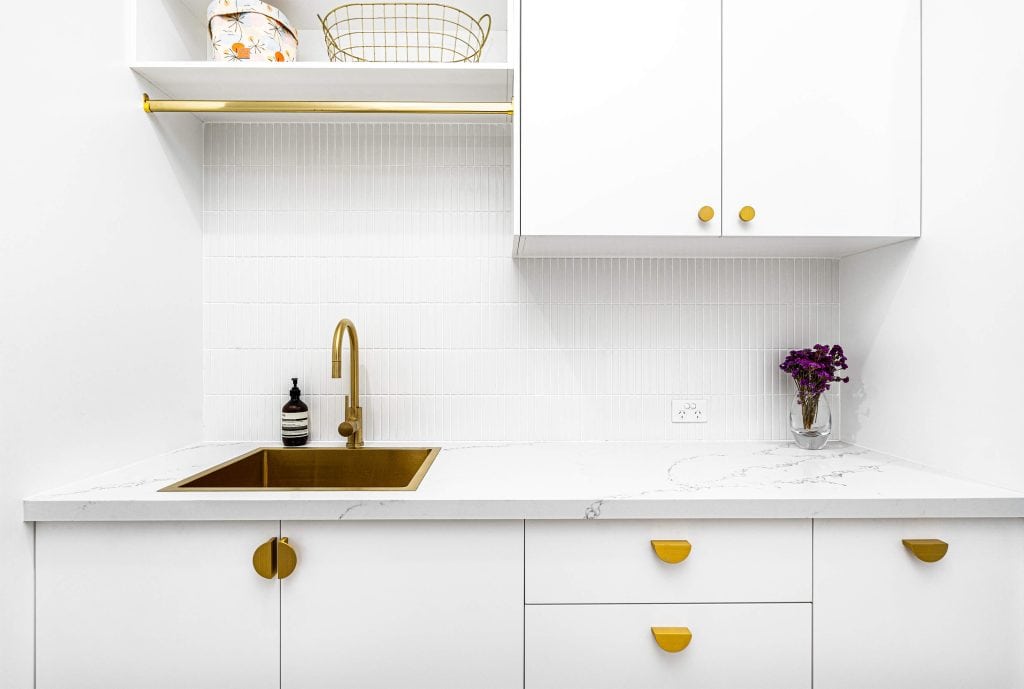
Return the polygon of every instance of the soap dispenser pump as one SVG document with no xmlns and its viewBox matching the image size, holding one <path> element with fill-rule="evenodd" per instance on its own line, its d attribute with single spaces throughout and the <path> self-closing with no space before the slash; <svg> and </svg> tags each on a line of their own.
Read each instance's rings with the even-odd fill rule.
<svg viewBox="0 0 1024 689">
<path fill-rule="evenodd" d="M 309 436 L 309 415 L 307 405 L 300 399 L 301 391 L 298 387 L 298 378 L 291 378 L 293 385 L 290 391 L 290 400 L 282 407 L 282 441 L 285 446 L 301 446 L 307 443 Z"/>
</svg>

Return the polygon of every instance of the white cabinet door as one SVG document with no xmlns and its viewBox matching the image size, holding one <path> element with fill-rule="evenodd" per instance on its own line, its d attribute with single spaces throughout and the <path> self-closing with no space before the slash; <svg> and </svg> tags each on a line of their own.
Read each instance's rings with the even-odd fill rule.
<svg viewBox="0 0 1024 689">
<path fill-rule="evenodd" d="M 853 4 L 815 0 L 723 0 L 723 234 L 741 236 L 918 236 L 920 224 L 920 59 L 920 0 L 862 0 Z M 756 212 L 752 222 L 740 222 L 739 209 L 750 205 Z"/>
<path fill-rule="evenodd" d="M 1018 689 L 1024 685 L 1024 538 L 1024 519 L 936 520 L 815 520 L 814 532 L 814 689 L 959 689 L 965 687 L 992 689 Z M 948 553 L 940 561 L 928 564 L 915 558 L 902 544 L 902 539 L 939 539 L 949 543 Z"/>
<path fill-rule="evenodd" d="M 720 0 L 651 0 L 641 5 L 605 0 L 584 3 L 529 0 L 522 3 L 520 92 L 521 158 L 521 236 L 720 236 Z M 701 222 L 696 214 L 706 204 L 717 213 L 710 222 Z"/>
<path fill-rule="evenodd" d="M 278 521 L 216 523 L 39 523 L 36 527 L 36 688 L 40 689 L 222 689 L 226 687 L 279 687 L 279 582 L 258 577 L 252 566 L 252 553 L 261 543 L 278 534 Z"/>
<path fill-rule="evenodd" d="M 811 685 L 811 604 L 726 604 L 716 605 L 527 605 L 526 640 L 526 689 L 808 689 Z M 660 648 L 652 633 L 652 627 L 679 627 L 688 629 L 693 638 L 682 651 L 670 653 Z"/>
<path fill-rule="evenodd" d="M 523 522 L 366 521 L 362 522 L 283 522 L 282 533 L 297 552 L 298 564 L 293 574 L 282 582 L 282 689 L 352 688 L 522 689 L 523 654 Z"/>
</svg>

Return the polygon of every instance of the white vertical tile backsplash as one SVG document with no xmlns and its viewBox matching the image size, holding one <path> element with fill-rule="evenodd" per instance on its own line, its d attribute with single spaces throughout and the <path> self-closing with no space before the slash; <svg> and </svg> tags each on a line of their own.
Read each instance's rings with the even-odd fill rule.
<svg viewBox="0 0 1024 689">
<path fill-rule="evenodd" d="M 204 260 L 205 433 L 208 439 L 270 440 L 279 436 L 279 410 L 295 375 L 311 408 L 313 439 L 336 440 L 346 382 L 330 379 L 330 337 L 339 318 L 351 317 L 359 327 L 366 436 L 373 440 L 714 440 L 785 439 L 791 383 L 776 367 L 788 348 L 839 339 L 838 263 L 832 259 L 511 258 L 510 126 L 499 124 L 332 124 L 207 124 L 205 129 Z M 696 425 L 670 424 L 671 399 L 689 396 L 708 398 L 710 422 Z M 831 398 L 838 421 L 838 397 Z"/>
</svg>

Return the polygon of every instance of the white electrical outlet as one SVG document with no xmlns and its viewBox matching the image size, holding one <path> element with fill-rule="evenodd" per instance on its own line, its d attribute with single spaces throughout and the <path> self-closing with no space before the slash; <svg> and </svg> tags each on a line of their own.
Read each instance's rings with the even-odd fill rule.
<svg viewBox="0 0 1024 689">
<path fill-rule="evenodd" d="M 707 416 L 707 402 L 703 399 L 692 399 L 688 400 L 672 400 L 672 415 L 671 419 L 673 423 L 706 423 L 708 419 Z"/>
</svg>

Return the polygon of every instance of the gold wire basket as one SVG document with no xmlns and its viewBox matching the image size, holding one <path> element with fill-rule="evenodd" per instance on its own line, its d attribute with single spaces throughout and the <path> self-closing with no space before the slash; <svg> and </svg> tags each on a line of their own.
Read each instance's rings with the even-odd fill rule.
<svg viewBox="0 0 1024 689">
<path fill-rule="evenodd" d="M 491 30 L 491 16 L 484 13 L 478 20 L 458 8 L 436 3 L 356 3 L 339 6 L 322 17 L 318 16 L 322 24 L 330 60 L 340 62 L 478 62 Z"/>
</svg>

